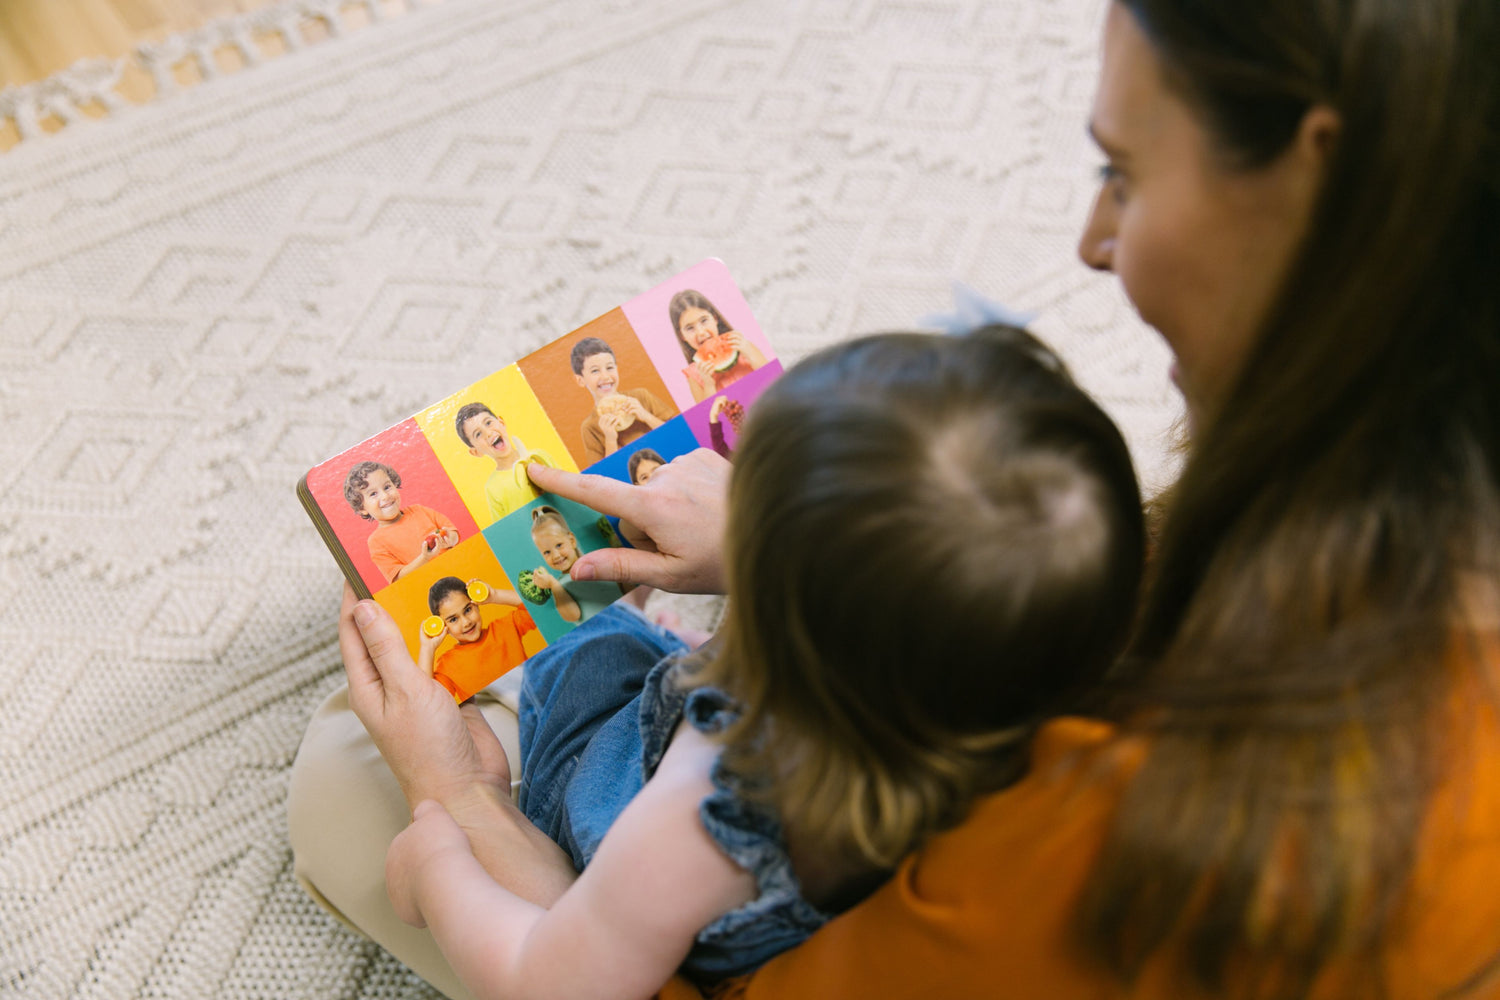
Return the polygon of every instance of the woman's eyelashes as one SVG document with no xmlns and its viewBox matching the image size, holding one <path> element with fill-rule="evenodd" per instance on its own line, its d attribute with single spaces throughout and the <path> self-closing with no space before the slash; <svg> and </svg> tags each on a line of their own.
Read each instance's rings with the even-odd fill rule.
<svg viewBox="0 0 1500 1000">
<path fill-rule="evenodd" d="M 1109 162 L 1103 162 L 1097 169 L 1098 182 L 1103 189 L 1107 191 L 1116 202 L 1123 202 L 1125 195 L 1125 177 L 1118 167 Z"/>
</svg>

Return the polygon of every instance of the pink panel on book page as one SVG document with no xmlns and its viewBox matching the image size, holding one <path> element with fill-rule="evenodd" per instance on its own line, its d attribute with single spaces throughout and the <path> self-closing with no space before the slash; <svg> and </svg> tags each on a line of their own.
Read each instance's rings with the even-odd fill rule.
<svg viewBox="0 0 1500 1000">
<path fill-rule="evenodd" d="M 680 409 L 686 410 L 776 357 L 765 335 L 722 261 L 707 259 L 625 304 L 622 309 Z M 722 371 L 705 375 L 692 360 L 705 340 L 712 341 L 710 365 L 722 365 Z M 735 339 L 731 331 L 742 341 L 738 347 L 723 342 Z"/>
</svg>

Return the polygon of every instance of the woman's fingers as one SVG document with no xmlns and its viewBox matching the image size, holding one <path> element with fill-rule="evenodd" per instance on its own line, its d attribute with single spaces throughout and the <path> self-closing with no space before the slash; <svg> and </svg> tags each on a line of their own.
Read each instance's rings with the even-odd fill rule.
<svg viewBox="0 0 1500 1000">
<path fill-rule="evenodd" d="M 678 592 L 674 585 L 678 583 L 670 560 L 658 553 L 638 549 L 606 548 L 583 554 L 573 566 L 571 575 L 578 580 L 598 580 L 616 582 L 640 583 L 667 591 Z"/>
<path fill-rule="evenodd" d="M 351 593 L 346 596 L 347 614 L 341 616 L 340 640 L 347 672 L 350 676 L 351 700 L 354 696 L 356 682 L 367 689 L 378 687 L 382 695 L 405 690 L 426 677 L 412 658 L 397 625 L 388 612 L 373 601 L 350 603 Z"/>
<path fill-rule="evenodd" d="M 340 650 L 349 688 L 351 706 L 358 717 L 367 724 L 367 713 L 378 709 L 385 697 L 380 674 L 369 653 L 353 614 L 358 603 L 351 586 L 345 581 L 338 628 Z"/>
<path fill-rule="evenodd" d="M 639 546 L 642 535 L 651 542 L 644 550 L 611 550 L 609 555 L 593 555 L 580 561 L 585 575 L 580 575 L 578 565 L 573 570 L 574 579 L 588 579 L 591 569 L 599 579 L 646 584 L 677 592 L 723 593 L 721 546 L 730 469 L 728 462 L 710 450 L 703 449 L 678 457 L 655 471 L 648 486 L 638 487 L 597 475 L 581 475 L 530 466 L 536 485 L 602 512 L 621 517 L 626 539 Z"/>
<path fill-rule="evenodd" d="M 589 474 L 580 474 L 532 463 L 525 469 L 533 482 L 543 490 L 583 504 L 598 512 L 618 517 L 629 517 L 628 512 L 637 508 L 633 492 L 637 488 L 607 477 Z"/>
</svg>

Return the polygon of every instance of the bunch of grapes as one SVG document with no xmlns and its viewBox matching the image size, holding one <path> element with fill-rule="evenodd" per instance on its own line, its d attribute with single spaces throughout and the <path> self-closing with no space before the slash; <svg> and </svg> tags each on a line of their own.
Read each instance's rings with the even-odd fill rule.
<svg viewBox="0 0 1500 1000">
<path fill-rule="evenodd" d="M 741 430 L 745 414 L 744 406 L 736 400 L 726 398 L 720 412 L 721 418 L 727 420 L 737 433 Z"/>
</svg>

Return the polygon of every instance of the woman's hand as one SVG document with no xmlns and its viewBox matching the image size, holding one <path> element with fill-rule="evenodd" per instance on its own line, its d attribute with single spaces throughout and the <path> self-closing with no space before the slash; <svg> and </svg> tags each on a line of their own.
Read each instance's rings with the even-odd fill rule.
<svg viewBox="0 0 1500 1000">
<path fill-rule="evenodd" d="M 348 679 L 350 705 L 374 741 L 413 808 L 426 798 L 438 801 L 466 835 L 475 857 L 496 881 L 518 895 L 541 906 L 550 906 L 577 877 L 569 856 L 526 819 L 510 798 L 510 767 L 500 743 L 473 701 L 457 706 L 450 694 L 412 661 L 391 617 L 373 601 L 358 602 L 346 583 L 339 624 L 340 646 Z"/>
<path fill-rule="evenodd" d="M 460 708 L 446 689 L 434 681 L 412 659 L 395 622 L 385 610 L 371 601 L 358 602 L 346 583 L 339 624 L 340 647 L 348 681 L 351 707 L 374 741 L 412 806 L 426 798 L 449 804 L 470 797 L 477 788 L 509 794 L 510 768 L 503 749 L 476 706 L 471 703 Z"/>
<path fill-rule="evenodd" d="M 678 593 L 723 593 L 722 541 L 727 513 L 727 493 L 731 464 L 710 450 L 701 449 L 673 460 L 655 471 L 647 486 L 633 486 L 600 475 L 584 475 L 538 466 L 527 467 L 533 482 L 541 489 L 581 503 L 597 511 L 621 518 L 621 533 L 635 549 L 607 548 L 584 554 L 570 569 L 573 580 L 601 580 L 643 584 Z"/>
</svg>

